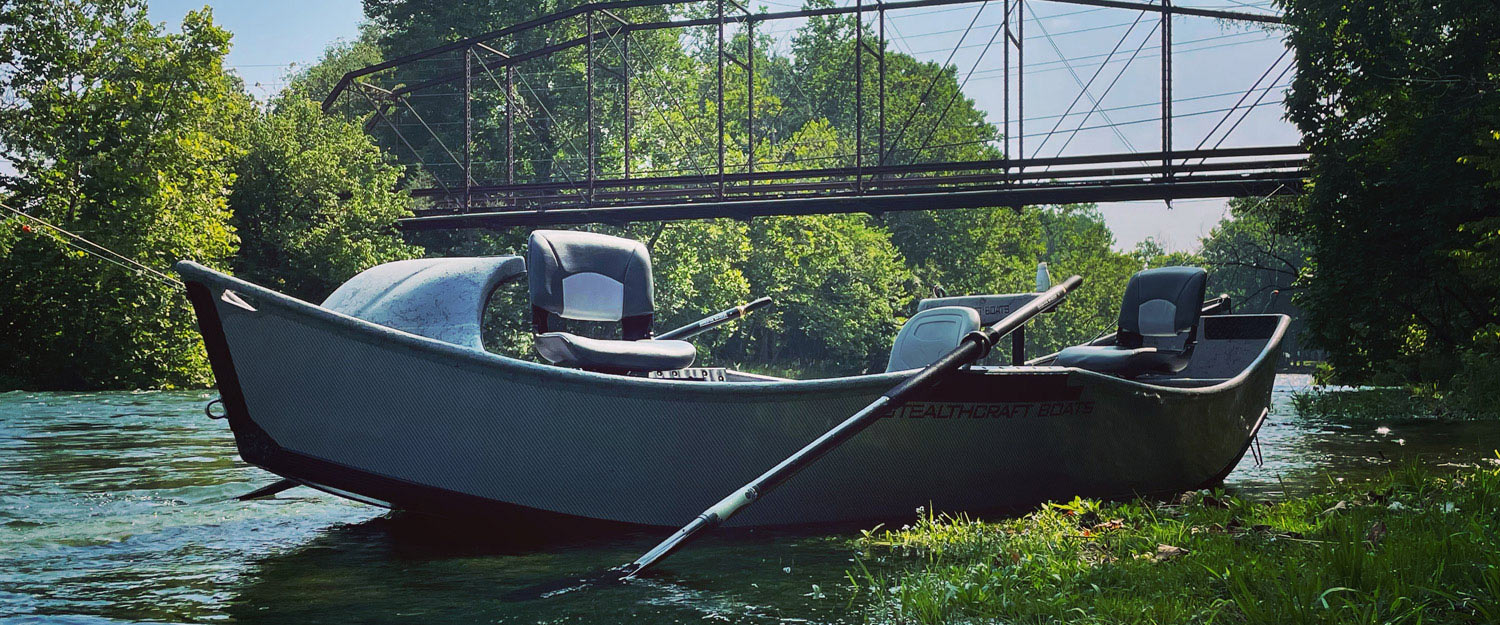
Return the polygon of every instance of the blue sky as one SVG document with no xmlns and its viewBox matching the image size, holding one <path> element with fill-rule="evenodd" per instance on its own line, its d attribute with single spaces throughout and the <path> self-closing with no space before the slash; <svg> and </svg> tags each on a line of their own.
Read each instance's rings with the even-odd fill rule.
<svg viewBox="0 0 1500 625">
<path fill-rule="evenodd" d="M 293 65 L 305 65 L 316 61 L 330 44 L 341 39 L 349 40 L 358 36 L 358 27 L 364 17 L 359 0 L 198 0 L 149 0 L 148 13 L 153 21 L 165 22 L 170 30 L 176 30 L 187 12 L 208 6 L 212 8 L 215 22 L 234 34 L 233 45 L 226 63 L 242 76 L 251 92 L 262 98 L 279 91 Z"/>
<path fill-rule="evenodd" d="M 1160 126 L 1154 122 L 1160 87 L 1155 15 L 1135 22 L 1138 12 L 1037 1 L 1028 2 L 1027 59 L 1027 135 L 1049 131 L 1121 37 L 1125 41 L 1090 90 L 1099 97 L 1139 45 L 1139 58 L 1119 75 L 1118 84 L 1103 97 L 1105 113 L 1085 120 L 1076 113 L 1090 109 L 1088 100 L 1081 101 L 1061 129 L 1079 128 L 1063 155 L 1160 149 Z M 227 61 L 259 98 L 279 91 L 289 70 L 317 61 L 328 44 L 356 37 L 363 16 L 359 0 L 212 0 L 215 20 L 236 35 Z M 1274 32 L 1203 18 L 1174 18 L 1174 98 L 1179 119 L 1174 128 L 1175 148 L 1194 148 L 1238 98 L 1286 50 Z M 893 13 L 888 26 L 894 48 L 939 63 L 959 44 L 953 59 L 962 77 L 974 70 L 964 90 L 998 122 L 1002 105 L 998 43 L 974 65 L 1000 18 L 1001 2 L 984 5 L 967 5 Z M 1171 250 L 1191 249 L 1226 212 L 1223 200 L 1178 201 L 1170 211 L 1162 202 L 1137 202 L 1100 205 L 1123 250 L 1150 236 Z M 1221 146 L 1289 145 L 1298 141 L 1294 127 L 1281 119 L 1280 89 L 1274 89 Z M 187 11 L 203 7 L 205 1 L 150 0 L 150 17 L 174 27 Z M 1178 0 L 1174 5 L 1269 12 L 1270 0 Z M 795 8 L 800 0 L 756 0 L 772 11 Z M 1058 137 L 1042 148 L 1041 156 L 1053 156 L 1064 142 Z M 1052 47 L 1054 43 L 1068 59 L 1086 59 L 1063 64 Z M 976 25 L 960 45 L 960 36 L 972 19 Z M 1269 77 L 1274 78 L 1292 59 L 1286 58 Z M 1032 138 L 1026 151 L 1034 151 L 1041 140 Z M 1218 134 L 1205 147 L 1219 142 Z"/>
</svg>

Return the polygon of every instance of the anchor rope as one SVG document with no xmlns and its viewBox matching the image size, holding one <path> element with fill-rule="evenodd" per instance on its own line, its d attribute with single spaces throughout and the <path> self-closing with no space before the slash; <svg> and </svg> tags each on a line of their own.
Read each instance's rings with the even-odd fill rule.
<svg viewBox="0 0 1500 625">
<path fill-rule="evenodd" d="M 143 274 L 180 289 L 185 289 L 184 283 L 162 272 L 61 227 L 41 218 L 22 211 L 1 202 L 0 207 L 23 218 L 33 221 L 66 237 L 59 242 L 118 266 L 132 273 Z M 74 241 L 83 243 L 90 247 L 80 245 Z"/>
</svg>

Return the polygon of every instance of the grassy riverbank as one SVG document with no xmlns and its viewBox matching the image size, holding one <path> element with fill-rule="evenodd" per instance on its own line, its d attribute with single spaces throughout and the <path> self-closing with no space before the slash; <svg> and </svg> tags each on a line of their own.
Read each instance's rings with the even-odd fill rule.
<svg viewBox="0 0 1500 625">
<path fill-rule="evenodd" d="M 1500 623 L 1500 470 L 1491 465 L 1437 475 L 1412 466 L 1380 480 L 1356 485 L 1332 481 L 1322 494 L 1281 501 L 1253 501 L 1215 492 L 1192 493 L 1176 501 L 1103 504 L 1086 500 L 1048 506 L 1022 518 L 991 523 L 926 514 L 913 527 L 869 532 L 859 541 L 860 557 L 850 576 L 873 622 L 928 623 L 998 619 L 1010 623 Z"/>
</svg>

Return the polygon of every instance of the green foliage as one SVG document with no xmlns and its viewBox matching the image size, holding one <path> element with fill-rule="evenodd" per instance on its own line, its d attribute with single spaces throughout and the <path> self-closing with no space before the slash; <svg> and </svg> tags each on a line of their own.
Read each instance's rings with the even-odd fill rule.
<svg viewBox="0 0 1500 625">
<path fill-rule="evenodd" d="M 183 258 L 223 267 L 235 246 L 225 197 L 234 180 L 233 163 L 240 153 L 234 142 L 252 112 L 249 101 L 221 67 L 230 35 L 212 24 L 208 11 L 188 13 L 179 34 L 167 34 L 147 19 L 143 3 L 129 0 L 92 2 L 51 0 L 0 3 L 0 154 L 18 173 L 0 180 L 6 203 L 76 233 L 149 266 L 162 269 Z M 0 223 L 8 240 L 0 249 L 0 376 L 19 386 L 55 388 L 140 387 L 198 385 L 209 381 L 206 360 L 187 301 L 172 287 L 66 247 L 61 236 L 13 235 L 23 224 L 15 218 Z"/>
<path fill-rule="evenodd" d="M 1404 469 L 1374 484 L 1336 486 L 1316 495 L 1277 502 L 1258 502 L 1206 490 L 1172 503 L 1145 501 L 1106 503 L 1083 500 L 1045 507 L 1022 518 L 989 523 L 958 516 L 920 514 L 916 526 L 866 533 L 857 543 L 862 558 L 849 576 L 872 622 L 927 623 L 990 621 L 1036 623 L 1474 623 L 1500 620 L 1500 536 L 1493 529 L 1500 512 L 1500 475 L 1491 467 L 1444 476 Z"/>
<path fill-rule="evenodd" d="M 240 277 L 306 300 L 318 301 L 356 273 L 377 264 L 419 256 L 420 248 L 404 243 L 394 229 L 395 220 L 410 214 L 410 200 L 404 192 L 395 191 L 402 168 L 392 165 L 355 122 L 323 114 L 313 102 L 295 94 L 280 97 L 250 125 L 244 141 L 248 151 L 236 166 L 238 177 L 230 197 L 234 225 L 241 239 L 240 251 L 230 264 Z"/>
<path fill-rule="evenodd" d="M 1308 253 L 1304 237 L 1293 231 L 1279 227 L 1275 220 L 1277 213 L 1290 210 L 1300 198 L 1236 198 L 1230 202 L 1231 215 L 1219 223 L 1203 241 L 1201 256 L 1204 263 L 1212 270 L 1214 279 L 1213 292 L 1230 295 L 1237 309 L 1244 312 L 1280 312 L 1299 317 L 1300 313 L 1291 303 L 1292 295 L 1302 287 L 1299 283 Z"/>
<path fill-rule="evenodd" d="M 752 323 L 756 352 L 752 357 L 759 362 L 819 362 L 826 372 L 847 374 L 883 369 L 895 332 L 900 328 L 896 317 L 910 303 L 910 274 L 885 230 L 872 226 L 868 217 L 861 215 L 824 215 L 814 216 L 761 218 L 750 229 L 750 254 L 744 271 L 755 293 L 772 297 L 778 305 Z"/>
<path fill-rule="evenodd" d="M 1340 389 L 1321 389 L 1295 393 L 1292 397 L 1293 406 L 1299 416 L 1319 419 L 1331 422 L 1386 422 L 1416 418 L 1444 416 L 1454 416 L 1444 410 L 1444 406 L 1429 395 L 1425 395 L 1404 387 Z"/>
<path fill-rule="evenodd" d="M 1288 100 L 1289 116 L 1299 126 L 1312 153 L 1312 180 L 1305 202 L 1283 207 L 1281 229 L 1304 233 L 1311 253 L 1298 303 L 1306 310 L 1309 334 L 1326 352 L 1339 381 L 1346 383 L 1445 382 L 1464 365 L 1454 354 L 1473 345 L 1485 327 L 1500 321 L 1500 278 L 1496 278 L 1495 207 L 1500 201 L 1495 154 L 1500 103 L 1495 77 L 1500 74 L 1500 15 L 1489 4 L 1470 1 L 1343 3 L 1320 0 L 1282 0 L 1299 68 Z"/>
<path fill-rule="evenodd" d="M 1461 368 L 1446 384 L 1447 397 L 1455 410 L 1472 415 L 1500 415 L 1500 325 L 1493 324 L 1480 329 L 1476 334 L 1474 345 L 1459 351 Z"/>
<path fill-rule="evenodd" d="M 1085 277 L 1083 285 L 1069 295 L 1066 303 L 1055 313 L 1042 315 L 1028 332 L 1028 341 L 1038 345 L 1031 353 L 1042 354 L 1084 342 L 1115 329 L 1125 288 L 1130 276 L 1146 267 L 1151 261 L 1112 251 L 1114 239 L 1097 209 L 1089 205 L 1055 207 L 1036 212 L 1047 251 L 1044 257 L 1053 276 L 1058 279 L 1075 274 Z"/>
<path fill-rule="evenodd" d="M 892 238 L 924 285 L 954 294 L 1005 293 L 1026 292 L 1034 290 L 1036 263 L 1046 258 L 1046 244 L 1042 236 L 1041 221 L 1033 210 L 1030 214 L 1003 208 L 905 212 L 887 216 L 885 223 L 892 233 Z"/>
</svg>

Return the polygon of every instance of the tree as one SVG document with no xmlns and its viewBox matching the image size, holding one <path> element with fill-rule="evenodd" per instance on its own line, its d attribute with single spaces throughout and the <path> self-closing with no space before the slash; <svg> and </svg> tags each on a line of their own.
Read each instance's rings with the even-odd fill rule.
<svg viewBox="0 0 1500 625">
<path fill-rule="evenodd" d="M 1306 309 L 1310 339 L 1325 349 L 1338 380 L 1346 383 L 1443 381 L 1460 366 L 1453 352 L 1468 349 L 1500 318 L 1500 282 L 1476 277 L 1471 271 L 1497 250 L 1485 243 L 1500 195 L 1494 171 L 1467 161 L 1495 130 L 1500 101 L 1495 78 L 1500 72 L 1500 14 L 1489 4 L 1466 1 L 1345 3 L 1322 0 L 1282 0 L 1299 69 L 1288 98 L 1289 117 L 1298 125 L 1311 152 L 1311 181 L 1305 202 L 1282 206 L 1278 228 L 1305 233 L 1311 251 L 1298 304 Z"/>
<path fill-rule="evenodd" d="M 1035 346 L 1034 355 L 1055 351 L 1067 346 L 1078 344 L 1115 329 L 1126 284 L 1131 276 L 1149 265 L 1150 260 L 1114 251 L 1114 237 L 1095 205 L 1066 205 L 1037 209 L 1030 213 L 1039 223 L 1046 249 L 1043 259 L 1048 262 L 1050 272 L 1058 280 L 1074 274 L 1083 276 L 1084 284 L 1069 295 L 1067 301 L 1057 313 L 1041 315 L 1028 332 L 1028 341 Z"/>
<path fill-rule="evenodd" d="M 1237 198 L 1229 202 L 1231 214 L 1217 225 L 1202 241 L 1201 255 L 1204 265 L 1212 271 L 1212 292 L 1229 294 L 1237 309 L 1246 312 L 1276 312 L 1301 316 L 1292 302 L 1294 295 L 1303 288 L 1300 282 L 1309 253 L 1303 236 L 1281 230 L 1273 220 L 1277 212 L 1288 210 L 1283 206 L 1302 200 L 1298 198 Z"/>
<path fill-rule="evenodd" d="M 743 269 L 755 293 L 773 297 L 777 306 L 750 319 L 757 350 L 747 361 L 811 367 L 816 373 L 846 375 L 883 368 L 892 341 L 899 327 L 898 316 L 908 310 L 913 280 L 885 230 L 873 226 L 864 214 L 757 218 L 750 230 L 750 255 Z"/>
<path fill-rule="evenodd" d="M 250 101 L 221 65 L 231 37 L 213 24 L 208 10 L 187 14 L 180 34 L 166 34 L 149 20 L 139 0 L 26 0 L 0 4 L 0 154 L 18 173 L 0 179 L 0 195 L 6 203 L 146 265 L 162 269 L 183 258 L 223 267 L 236 246 L 225 199 L 234 180 L 232 165 L 241 152 L 234 144 L 251 112 Z M 209 380 L 206 358 L 189 307 L 178 289 L 143 274 L 128 272 L 69 247 L 61 236 L 41 236 L 47 229 L 37 228 L 5 246 L 0 274 L 0 386 L 70 389 L 199 385 Z M 0 226 L 13 231 L 26 223 L 15 216 Z"/>
<path fill-rule="evenodd" d="M 267 112 L 256 117 L 245 136 L 246 154 L 236 164 L 237 179 L 229 199 L 234 225 L 241 238 L 240 250 L 231 263 L 238 276 L 306 300 L 319 301 L 356 273 L 377 264 L 419 256 L 421 248 L 405 243 L 395 230 L 395 220 L 410 214 L 410 197 L 395 189 L 403 169 L 387 162 L 387 158 L 362 131 L 358 123 L 322 113 L 312 101 L 293 93 L 273 100 Z"/>
</svg>

